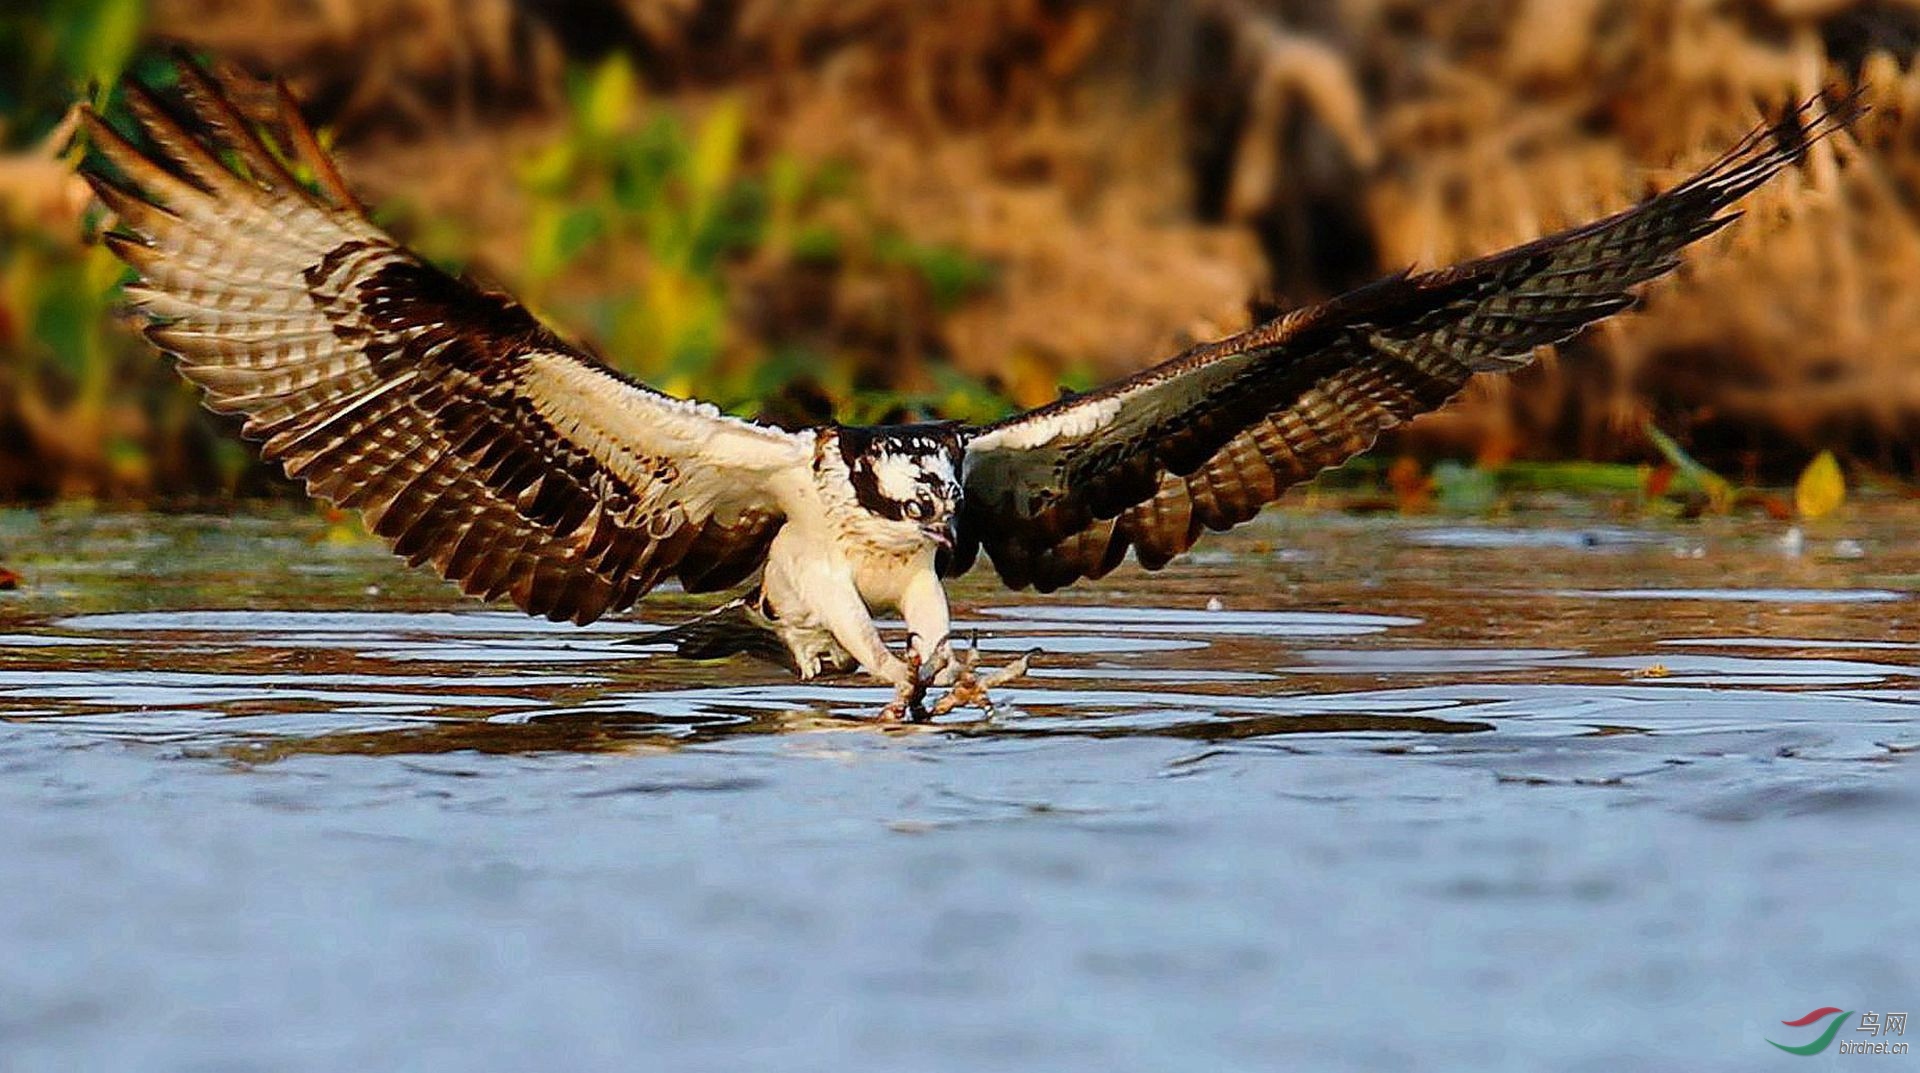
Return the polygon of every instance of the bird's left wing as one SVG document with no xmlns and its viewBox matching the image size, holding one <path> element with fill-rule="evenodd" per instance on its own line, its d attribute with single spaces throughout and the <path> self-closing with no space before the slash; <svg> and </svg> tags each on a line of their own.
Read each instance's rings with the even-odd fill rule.
<svg viewBox="0 0 1920 1073">
<path fill-rule="evenodd" d="M 694 592 L 737 584 L 760 566 L 782 515 L 770 485 L 773 475 L 811 460 L 811 438 L 745 422 L 631 382 L 558 338 L 515 301 L 442 273 L 367 221 L 294 110 L 285 115 L 294 154 L 313 171 L 325 196 L 309 193 L 204 70 L 182 61 L 182 91 L 195 117 L 183 119 L 135 84 L 127 87 L 130 108 L 159 154 L 140 151 L 90 110 L 84 118 L 94 152 L 82 170 L 118 222 L 107 242 L 141 277 L 128 294 L 153 322 L 148 336 L 171 353 L 214 410 L 244 417 L 243 432 L 313 494 L 354 509 L 399 553 L 489 600 L 504 595 L 528 612 L 582 623 L 628 606 L 670 574 Z"/>
<path fill-rule="evenodd" d="M 1367 449 L 1381 431 L 1446 402 L 1477 372 L 1511 370 L 1529 362 L 1537 347 L 1559 341 L 1632 303 L 1630 288 L 1673 269 L 1681 249 L 1737 218 L 1722 211 L 1801 157 L 1812 142 L 1849 124 L 1861 109 L 1851 97 L 1829 107 L 1816 99 L 1753 132 L 1715 163 L 1685 182 L 1613 217 L 1433 273 L 1394 276 L 1216 343 L 1206 344 L 1121 382 L 1007 419 L 973 435 L 966 450 L 961 536 L 948 572 L 963 573 L 983 546 L 1007 585 L 1049 591 L 1112 571 L 1132 549 L 1143 566 L 1155 570 L 1190 547 L 1204 530 L 1222 531 L 1251 518 L 1288 487 Z"/>
</svg>

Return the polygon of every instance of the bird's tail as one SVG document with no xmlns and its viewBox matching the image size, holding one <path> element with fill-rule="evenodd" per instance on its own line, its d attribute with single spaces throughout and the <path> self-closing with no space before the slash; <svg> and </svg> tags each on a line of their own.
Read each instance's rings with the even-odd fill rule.
<svg viewBox="0 0 1920 1073">
<path fill-rule="evenodd" d="M 767 617 L 757 610 L 755 596 L 750 596 L 735 599 L 690 620 L 664 629 L 633 635 L 622 640 L 642 644 L 672 644 L 678 657 L 696 660 L 710 660 L 745 655 L 773 663 L 797 674 L 794 657 Z"/>
</svg>

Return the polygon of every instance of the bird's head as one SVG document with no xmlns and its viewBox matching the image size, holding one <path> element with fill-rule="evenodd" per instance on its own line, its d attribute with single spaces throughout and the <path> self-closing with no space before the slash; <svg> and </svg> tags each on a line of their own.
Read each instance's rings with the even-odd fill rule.
<svg viewBox="0 0 1920 1073">
<path fill-rule="evenodd" d="M 949 425 L 915 425 L 840 429 L 840 447 L 859 506 L 885 525 L 891 535 L 904 541 L 952 548 L 962 495 L 960 474 L 963 446 Z"/>
</svg>

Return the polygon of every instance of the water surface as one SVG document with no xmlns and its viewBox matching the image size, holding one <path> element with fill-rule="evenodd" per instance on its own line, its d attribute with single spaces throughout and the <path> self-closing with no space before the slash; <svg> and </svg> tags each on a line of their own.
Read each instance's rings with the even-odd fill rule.
<svg viewBox="0 0 1920 1073">
<path fill-rule="evenodd" d="M 477 607 L 302 514 L 215 518 L 17 513 L 0 515 L 0 561 L 27 577 L 0 605 L 0 1061 L 5 1070 L 674 1069 L 1086 1070 L 1799 1068 L 1764 1041 L 1816 1006 L 1899 1011 L 1919 1004 L 1914 816 L 1920 801 L 1920 561 L 1913 504 L 1868 504 L 1783 546 L 1774 522 L 1639 523 L 1566 502 L 1497 523 L 1277 511 L 1158 576 L 1132 569 L 1049 598 L 1004 593 L 978 574 L 954 589 L 961 619 L 990 664 L 1039 646 L 1038 668 L 990 721 L 970 712 L 929 727 L 876 727 L 867 718 L 888 695 L 859 681 L 800 685 L 752 664 L 684 664 L 627 637 L 705 605 L 663 592 L 636 619 L 574 630 Z"/>
</svg>

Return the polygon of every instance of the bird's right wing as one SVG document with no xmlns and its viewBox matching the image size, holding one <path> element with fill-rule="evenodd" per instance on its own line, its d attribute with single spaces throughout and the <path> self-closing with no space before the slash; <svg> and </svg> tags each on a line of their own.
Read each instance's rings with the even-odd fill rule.
<svg viewBox="0 0 1920 1073">
<path fill-rule="evenodd" d="M 305 190 L 203 69 L 181 62 L 182 89 L 196 119 L 181 119 L 136 84 L 127 87 L 131 108 L 158 154 L 147 155 L 89 110 L 84 119 L 94 152 L 82 172 L 119 221 L 107 242 L 141 277 L 128 293 L 152 322 L 148 334 L 204 392 L 210 409 L 245 417 L 244 433 L 312 494 L 360 511 L 369 527 L 412 563 L 427 563 L 472 595 L 510 598 L 527 612 L 583 623 L 628 606 L 670 574 L 694 592 L 734 585 L 759 568 L 782 515 L 769 486 L 772 474 L 811 462 L 812 437 L 755 425 L 633 383 L 558 338 L 515 301 L 442 273 L 367 221 L 293 109 L 286 117 L 295 152 L 319 177 L 325 198 Z"/>
<path fill-rule="evenodd" d="M 965 511 L 950 572 L 964 572 L 982 547 L 1007 585 L 1049 591 L 1114 570 L 1131 550 L 1142 565 L 1154 570 L 1190 548 L 1205 530 L 1221 531 L 1248 520 L 1283 490 L 1368 448 L 1381 431 L 1446 403 L 1478 372 L 1506 372 L 1527 364 L 1536 351 L 1630 305 L 1635 287 L 1673 269 L 1684 247 L 1732 222 L 1739 214 L 1725 210 L 1803 156 L 1811 144 L 1849 125 L 1861 111 L 1856 95 L 1830 104 L 1816 98 L 1752 133 L 1716 162 L 1676 187 L 1605 219 L 1439 271 L 1394 276 L 1216 343 L 1205 344 L 1115 384 L 1006 419 L 971 436 L 964 467 Z"/>
</svg>

